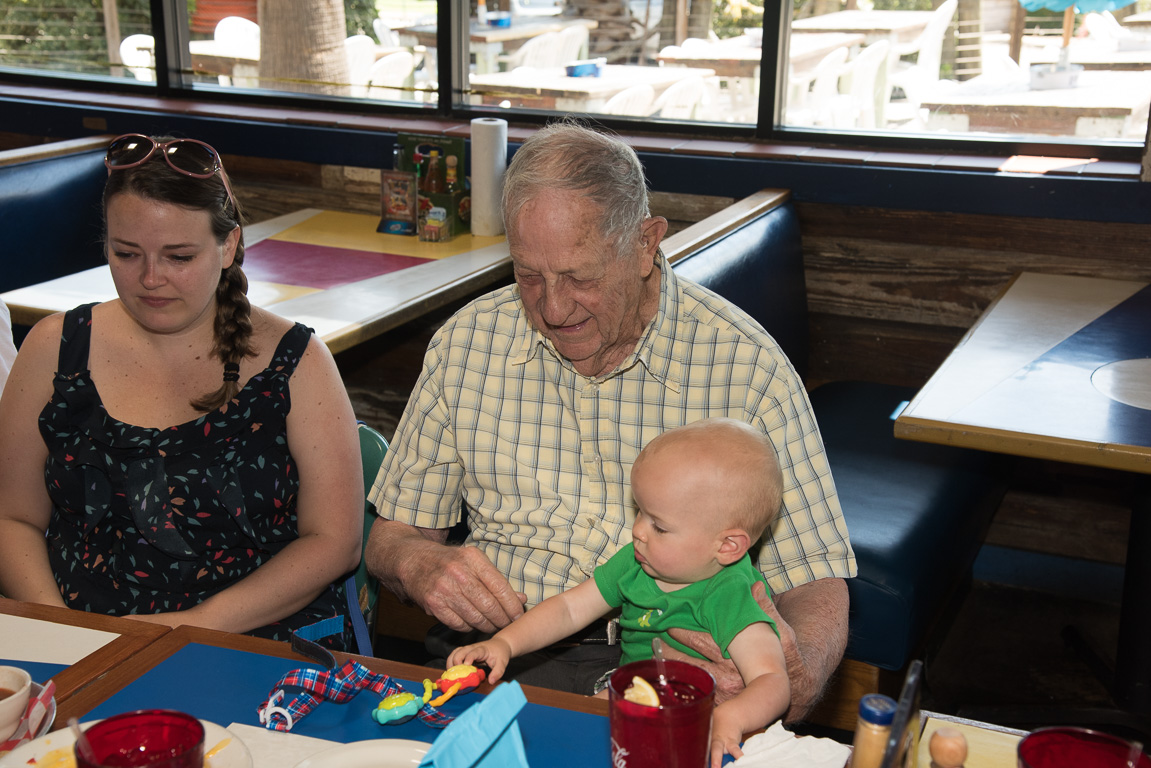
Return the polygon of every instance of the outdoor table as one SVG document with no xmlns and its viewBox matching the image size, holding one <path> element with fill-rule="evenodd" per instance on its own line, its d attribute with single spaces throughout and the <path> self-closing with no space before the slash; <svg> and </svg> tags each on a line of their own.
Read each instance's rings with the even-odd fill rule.
<svg viewBox="0 0 1151 768">
<path fill-rule="evenodd" d="M 1130 525 L 1114 676 L 1109 685 L 1118 703 L 1134 712 L 1151 713 L 1151 618 L 1145 601 L 1151 590 L 1151 476 L 1151 333 L 1151 286 L 1142 282 L 1068 276 L 1021 273 L 992 304 L 896 420 L 895 437 L 1113 469 L 1139 475 Z"/>
<path fill-rule="evenodd" d="M 719 41 L 708 46 L 672 47 L 656 56 L 661 65 L 692 67 L 710 69 L 720 77 L 758 78 L 763 49 L 747 35 Z M 800 73 L 811 70 L 825 55 L 840 47 L 853 48 L 863 43 L 864 35 L 856 33 L 805 33 L 791 36 L 789 44 L 789 61 L 792 73 Z"/>
<path fill-rule="evenodd" d="M 548 32 L 558 32 L 572 26 L 586 26 L 589 30 L 598 27 L 598 22 L 593 19 L 547 16 L 513 17 L 508 27 L 496 27 L 472 21 L 469 31 L 470 51 L 475 55 L 477 75 L 498 72 L 497 58 L 500 53 L 513 50 L 527 40 Z M 425 24 L 398 28 L 394 30 L 400 37 L 401 42 L 407 41 L 414 45 L 422 45 L 429 49 L 428 56 L 434 56 L 434 48 L 438 45 L 437 24 Z"/>
<path fill-rule="evenodd" d="M 1025 78 L 999 87 L 980 88 L 975 85 L 977 78 L 941 95 L 926 97 L 921 105 L 928 110 L 928 131 L 977 132 L 1111 138 L 1144 137 L 1151 98 L 1151 71 L 1137 72 L 1084 71 L 1079 74 L 1077 87 L 1071 88 L 1031 90 Z"/>
<path fill-rule="evenodd" d="M 420 242 L 416 237 L 376 233 L 379 216 L 305 209 L 245 227 L 245 270 L 249 283 L 248 297 L 252 304 L 311 327 L 334 353 L 348 349 L 511 274 L 510 258 L 505 238 L 462 235 L 445 242 Z M 107 264 L 89 270 L 0 294 L 10 309 L 13 323 L 31 325 L 47 315 L 90 302 L 111 300 L 117 296 Z"/>
<path fill-rule="evenodd" d="M 606 65 L 600 77 L 568 77 L 563 67 L 536 69 L 524 67 L 508 72 L 471 76 L 471 100 L 473 104 L 495 104 L 507 100 L 524 107 L 547 109 L 563 112 L 580 112 L 593 113 L 599 111 L 611 97 L 630 86 L 645 84 L 652 86 L 657 96 L 670 85 L 680 80 L 695 77 L 709 77 L 715 74 L 714 70 L 703 68 L 669 67 L 626 65 Z"/>
<path fill-rule="evenodd" d="M 913 42 L 925 28 L 933 15 L 933 11 L 891 10 L 846 10 L 794 20 L 791 26 L 792 32 L 835 32 L 864 34 L 866 45 L 882 40 L 889 40 L 892 44 Z"/>
<path fill-rule="evenodd" d="M 1151 69 L 1151 48 L 1140 50 L 1117 50 L 1115 42 L 1073 38 L 1070 43 L 1068 53 L 1068 63 L 1083 66 L 1086 70 L 1135 71 Z M 1025 60 L 1032 64 L 1058 64 L 1061 52 L 1061 45 L 1051 44 L 1038 48 L 1026 49 Z"/>
</svg>

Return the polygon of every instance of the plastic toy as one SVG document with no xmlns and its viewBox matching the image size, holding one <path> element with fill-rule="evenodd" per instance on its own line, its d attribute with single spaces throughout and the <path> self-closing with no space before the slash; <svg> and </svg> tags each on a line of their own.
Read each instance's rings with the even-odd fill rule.
<svg viewBox="0 0 1151 768">
<path fill-rule="evenodd" d="M 435 686 L 441 691 L 441 695 L 428 703 L 432 706 L 438 707 L 456 695 L 470 692 L 483 682 L 486 676 L 484 671 L 472 665 L 462 664 L 448 668 L 435 682 Z"/>
<path fill-rule="evenodd" d="M 418 697 L 414 694 L 406 691 L 390 695 L 384 698 L 372 713 L 372 718 L 381 725 L 391 724 L 396 725 L 409 721 L 418 714 L 421 708 L 431 699 L 433 687 L 431 680 L 424 680 L 424 694 L 422 698 Z"/>
</svg>

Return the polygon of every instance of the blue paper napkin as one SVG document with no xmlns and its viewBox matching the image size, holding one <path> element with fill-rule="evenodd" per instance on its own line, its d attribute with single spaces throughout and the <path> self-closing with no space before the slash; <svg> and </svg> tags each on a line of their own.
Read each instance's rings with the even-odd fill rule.
<svg viewBox="0 0 1151 768">
<path fill-rule="evenodd" d="M 527 702 L 519 683 L 512 681 L 497 686 L 481 700 L 458 716 L 436 739 L 420 764 L 420 768 L 529 768 L 516 716 Z"/>
</svg>

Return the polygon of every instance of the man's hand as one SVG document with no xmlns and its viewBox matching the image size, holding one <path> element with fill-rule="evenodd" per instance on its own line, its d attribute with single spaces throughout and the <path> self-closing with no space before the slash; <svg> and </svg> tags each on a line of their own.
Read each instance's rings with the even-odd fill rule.
<svg viewBox="0 0 1151 768">
<path fill-rule="evenodd" d="M 712 636 L 708 632 L 680 629 L 670 629 L 669 634 L 679 642 L 705 656 L 707 660 L 702 660 L 688 655 L 664 643 L 663 651 L 666 658 L 684 661 L 702 668 L 710 673 L 716 680 L 715 701 L 717 705 L 739 694 L 744 689 L 744 682 L 734 662 L 724 658 Z"/>
<path fill-rule="evenodd" d="M 408 596 L 444 624 L 457 631 L 479 630 L 490 634 L 506 626 L 523 613 L 526 595 L 515 592 L 506 579 L 477 548 L 436 545 L 434 549 L 426 551 L 421 557 L 422 565 L 415 569 L 404 585 Z"/>
<path fill-rule="evenodd" d="M 425 529 L 381 518 L 374 522 L 364 553 L 369 571 L 400 599 L 414 602 L 450 628 L 459 631 L 476 629 L 489 633 L 495 632 L 522 614 L 526 596 L 514 591 L 506 579 L 477 548 L 446 546 L 447 530 Z"/>
</svg>

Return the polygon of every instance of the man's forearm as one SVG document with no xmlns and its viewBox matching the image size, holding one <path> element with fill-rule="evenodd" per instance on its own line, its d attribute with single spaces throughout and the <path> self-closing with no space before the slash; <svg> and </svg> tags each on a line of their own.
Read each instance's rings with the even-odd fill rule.
<svg viewBox="0 0 1151 768">
<path fill-rule="evenodd" d="M 811 582 L 775 596 L 775 602 L 780 614 L 795 632 L 799 657 L 789 653 L 787 659 L 788 673 L 791 684 L 791 705 L 785 719 L 789 723 L 805 718 L 819 700 L 828 681 L 842 658 L 848 635 L 848 614 L 849 598 L 844 579 L 827 578 Z"/>
<path fill-rule="evenodd" d="M 440 531 L 417 528 L 400 522 L 379 518 L 373 524 L 364 552 L 364 557 L 369 572 L 373 575 L 400 600 L 410 602 L 411 598 L 404 586 L 404 567 L 414 558 L 419 559 L 420 544 L 442 544 L 446 539 L 448 530 Z"/>
</svg>

